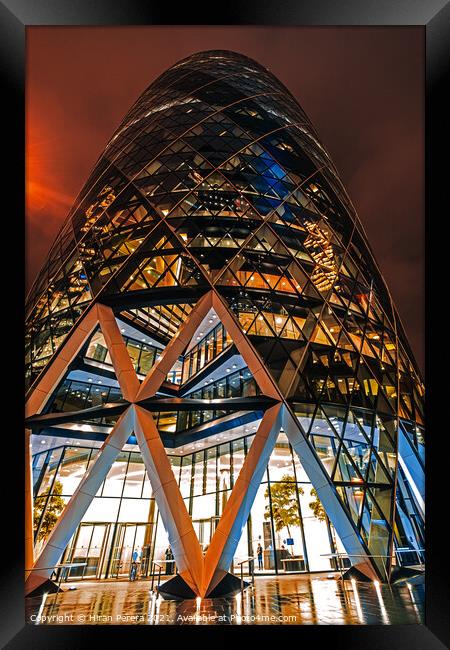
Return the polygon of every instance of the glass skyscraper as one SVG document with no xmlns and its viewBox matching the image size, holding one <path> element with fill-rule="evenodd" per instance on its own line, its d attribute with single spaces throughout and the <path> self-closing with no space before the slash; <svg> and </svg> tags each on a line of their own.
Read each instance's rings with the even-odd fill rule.
<svg viewBox="0 0 450 650">
<path fill-rule="evenodd" d="M 27 406 L 27 567 L 35 567 L 26 580 L 29 592 L 48 579 L 59 560 L 81 564 L 69 572 L 69 579 L 129 576 L 133 552 L 137 550 L 141 576 L 150 575 L 172 552 L 178 578 L 193 595 L 216 595 L 225 576 L 248 557 L 258 557 L 255 570 L 262 574 L 336 570 L 336 553 L 370 579 L 387 580 L 395 567 L 424 561 L 424 386 L 396 310 L 354 208 L 315 129 L 293 96 L 269 71 L 247 57 L 226 50 L 196 53 L 164 72 L 136 101 L 107 145 L 72 208 L 28 297 L 26 329 Z M 175 571 L 167 561 L 164 571 Z"/>
</svg>

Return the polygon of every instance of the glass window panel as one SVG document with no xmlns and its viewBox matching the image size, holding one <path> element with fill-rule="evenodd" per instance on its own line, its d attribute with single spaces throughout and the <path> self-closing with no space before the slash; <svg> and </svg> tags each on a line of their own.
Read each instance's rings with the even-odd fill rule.
<svg viewBox="0 0 450 650">
<path fill-rule="evenodd" d="M 241 384 L 240 380 L 239 375 L 235 375 L 228 377 L 227 386 L 227 397 L 237 397 L 241 395 Z"/>
<path fill-rule="evenodd" d="M 219 450 L 218 464 L 218 468 L 219 490 L 228 490 L 231 486 L 231 458 L 230 447 L 229 443 L 220 445 Z"/>
<path fill-rule="evenodd" d="M 181 495 L 185 498 L 189 497 L 191 488 L 192 462 L 192 456 L 189 455 L 182 458 L 181 470 L 180 475 L 180 489 Z"/>
<path fill-rule="evenodd" d="M 336 448 L 335 438 L 324 436 L 315 435 L 311 436 L 316 450 L 319 457 L 329 476 L 333 475 L 332 474 L 335 460 Z"/>
<path fill-rule="evenodd" d="M 287 437 L 285 433 L 280 433 L 277 440 L 269 461 L 269 474 L 270 482 L 284 480 L 286 477 L 294 479 L 294 472 L 291 449 Z"/>
<path fill-rule="evenodd" d="M 193 494 L 198 495 L 203 493 L 204 471 L 204 452 L 202 451 L 194 454 L 194 488 Z"/>
<path fill-rule="evenodd" d="M 122 498 L 121 502 L 118 520 L 122 522 L 146 522 L 149 520 L 150 504 L 150 499 L 130 499 Z"/>
<path fill-rule="evenodd" d="M 204 551 L 206 550 L 210 543 L 212 535 L 214 531 L 216 507 L 216 494 L 207 494 L 203 495 L 195 496 L 192 501 L 192 520 L 195 532 Z"/>
<path fill-rule="evenodd" d="M 125 484 L 123 493 L 123 497 L 131 497 L 140 498 L 142 490 L 145 473 L 145 468 L 141 454 L 133 452 L 130 455 L 130 460 L 128 465 Z"/>
<path fill-rule="evenodd" d="M 181 459 L 179 456 L 175 456 L 169 455 L 168 457 L 176 481 L 179 482 L 180 473 Z"/>
<path fill-rule="evenodd" d="M 105 497 L 117 497 L 121 496 L 130 453 L 128 452 L 121 452 L 112 466 L 105 480 L 102 496 Z"/>
<path fill-rule="evenodd" d="M 295 450 L 292 447 L 292 453 L 295 471 L 296 478 L 298 482 L 309 482 L 309 478 L 301 463 Z"/>
<path fill-rule="evenodd" d="M 223 333 L 222 326 L 219 326 L 216 331 L 215 350 L 215 354 L 217 355 L 221 353 L 223 348 Z"/>
<path fill-rule="evenodd" d="M 311 484 L 302 485 L 304 493 L 299 495 L 302 513 L 302 518 L 308 555 L 309 565 L 310 571 L 324 571 L 329 570 L 332 566 L 330 558 L 325 556 L 332 553 L 330 545 L 327 526 L 322 510 L 319 507 L 314 509 L 309 506 L 318 500 L 314 492 Z"/>
<path fill-rule="evenodd" d="M 142 350 L 139 362 L 139 367 L 138 372 L 143 374 L 147 374 L 153 365 L 155 357 L 155 349 L 149 349 L 144 346 L 143 350 Z"/>
<path fill-rule="evenodd" d="M 238 440 L 232 441 L 232 448 L 233 470 L 233 483 L 236 483 L 238 477 L 243 464 L 245 459 L 244 444 L 244 438 Z"/>
<path fill-rule="evenodd" d="M 216 472 L 216 447 L 206 450 L 207 461 L 206 478 L 206 492 L 215 492 L 217 487 Z"/>
<path fill-rule="evenodd" d="M 64 448 L 62 447 L 52 451 L 48 463 L 47 468 L 42 481 L 39 489 L 38 496 L 48 492 L 52 484 L 59 461 L 64 450 Z"/>
<path fill-rule="evenodd" d="M 304 560 L 303 545 L 300 526 L 301 522 L 298 505 L 297 490 L 301 493 L 303 488 L 298 488 L 293 477 L 290 481 L 270 482 L 270 511 L 274 528 L 275 543 L 277 566 L 279 572 L 284 573 L 306 569 Z"/>
<path fill-rule="evenodd" d="M 35 487 L 37 482 L 39 479 L 45 461 L 47 457 L 47 450 L 45 452 L 37 454 L 33 457 L 32 466 L 33 464 L 33 486 Z"/>
<path fill-rule="evenodd" d="M 103 498 L 95 497 L 91 503 L 83 519 L 84 521 L 95 522 L 112 522 L 116 521 L 120 504 L 120 498 Z"/>
<path fill-rule="evenodd" d="M 90 391 L 91 387 L 90 385 L 83 382 L 72 381 L 68 391 L 64 405 L 64 410 L 67 411 L 78 410 L 86 407 L 86 401 Z"/>
<path fill-rule="evenodd" d="M 134 369 L 137 371 L 139 358 L 141 350 L 141 345 L 138 343 L 129 339 L 127 340 L 126 346 L 132 362 Z"/>
<path fill-rule="evenodd" d="M 263 550 L 261 568 L 258 561 L 255 562 L 255 572 L 275 573 L 275 552 L 273 535 L 272 520 L 270 512 L 270 503 L 267 488 L 267 483 L 262 483 L 258 490 L 253 503 L 251 511 L 251 518 L 252 542 L 253 554 L 256 555 L 259 543 Z"/>
<path fill-rule="evenodd" d="M 90 454 L 90 449 L 71 447 L 66 447 L 65 452 L 58 470 L 57 481 L 62 485 L 62 494 L 67 495 L 72 495 L 86 473 L 87 464 Z"/>
</svg>

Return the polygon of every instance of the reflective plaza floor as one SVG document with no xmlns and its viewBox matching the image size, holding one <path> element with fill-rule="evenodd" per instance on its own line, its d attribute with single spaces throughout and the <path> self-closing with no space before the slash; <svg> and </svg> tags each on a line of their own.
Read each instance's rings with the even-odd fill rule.
<svg viewBox="0 0 450 650">
<path fill-rule="evenodd" d="M 96 582 L 86 581 L 63 586 L 64 592 L 26 599 L 26 617 L 29 624 L 78 625 L 181 625 L 240 625 L 253 624 L 272 625 L 324 624 L 328 625 L 419 624 L 424 623 L 424 577 L 415 578 L 392 586 L 351 581 L 343 583 L 332 574 L 314 574 L 261 577 L 256 577 L 254 588 L 229 598 L 176 601 L 166 601 L 150 591 L 151 583 L 145 579 L 133 582 L 101 581 Z"/>
</svg>

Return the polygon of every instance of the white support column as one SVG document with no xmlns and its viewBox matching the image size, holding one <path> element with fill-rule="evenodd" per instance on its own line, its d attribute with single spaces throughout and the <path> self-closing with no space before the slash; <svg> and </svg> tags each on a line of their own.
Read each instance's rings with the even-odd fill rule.
<svg viewBox="0 0 450 650">
<path fill-rule="evenodd" d="M 203 568 L 203 559 L 199 543 L 193 527 L 192 522 L 181 494 L 164 447 L 151 413 L 136 405 L 135 410 L 135 433 L 155 498 L 173 553 L 180 575 L 197 595 L 201 595 Z"/>
<path fill-rule="evenodd" d="M 272 451 L 276 442 L 281 426 L 281 404 L 276 404 L 265 412 L 251 446 L 210 544 L 205 557 L 205 567 L 202 596 L 207 596 L 220 581 L 229 569 L 241 536 L 243 527 L 246 523 L 257 492 L 259 488 Z"/>
<path fill-rule="evenodd" d="M 239 352 L 252 373 L 256 382 L 263 393 L 283 402 L 282 415 L 282 425 L 292 446 L 295 450 L 330 519 L 335 527 L 352 562 L 361 571 L 373 579 L 379 579 L 374 563 L 370 558 L 359 535 L 353 526 L 350 515 L 346 510 L 337 493 L 336 489 L 312 446 L 301 429 L 299 422 L 291 413 L 284 399 L 282 392 L 250 343 L 246 334 L 242 332 L 235 317 L 230 311 L 225 301 L 216 291 L 213 295 L 213 307 L 221 321 L 231 336 Z"/>
<path fill-rule="evenodd" d="M 81 481 L 60 517 L 47 542 L 36 562 L 25 584 L 25 593 L 28 594 L 49 579 L 53 571 L 52 569 L 59 561 L 64 551 L 114 462 L 134 428 L 134 418 L 133 407 L 129 407 L 120 417 L 115 426 L 102 446 L 95 461 L 84 475 Z"/>
<path fill-rule="evenodd" d="M 284 404 L 282 408 L 282 426 L 305 471 L 317 493 L 318 497 L 337 532 L 353 566 L 372 579 L 379 579 L 366 550 L 359 535 L 351 523 L 350 518 L 337 494 L 336 489 L 318 457 L 310 442 L 306 440 L 305 434 L 301 431 L 299 423 Z"/>
<path fill-rule="evenodd" d="M 118 326 L 113 310 L 108 306 L 97 304 L 97 314 L 99 323 L 113 366 L 124 399 L 133 403 L 140 386 L 139 380 L 134 369 L 131 359 Z"/>
</svg>

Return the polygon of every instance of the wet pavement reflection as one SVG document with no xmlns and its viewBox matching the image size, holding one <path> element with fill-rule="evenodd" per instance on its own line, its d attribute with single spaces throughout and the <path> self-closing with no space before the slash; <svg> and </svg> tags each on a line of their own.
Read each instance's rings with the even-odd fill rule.
<svg viewBox="0 0 450 650">
<path fill-rule="evenodd" d="M 177 601 L 166 601 L 150 590 L 151 584 L 145 580 L 130 582 L 105 581 L 72 583 L 64 586 L 65 592 L 26 599 L 26 619 L 31 624 L 81 625 L 142 624 L 148 625 L 257 624 L 269 625 L 286 624 L 296 625 L 301 624 L 422 624 L 424 620 L 424 578 L 418 577 L 393 586 L 352 581 L 343 582 L 326 574 L 256 577 L 254 588 L 228 598 Z"/>
</svg>

